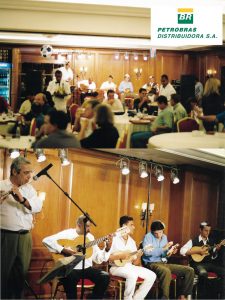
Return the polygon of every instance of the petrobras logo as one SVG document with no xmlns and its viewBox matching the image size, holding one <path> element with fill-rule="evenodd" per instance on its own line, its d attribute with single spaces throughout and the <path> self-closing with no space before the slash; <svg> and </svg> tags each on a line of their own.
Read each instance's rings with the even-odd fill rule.
<svg viewBox="0 0 225 300">
<path fill-rule="evenodd" d="M 178 20 L 178 24 L 193 24 L 194 15 L 193 12 L 193 8 L 178 8 L 178 15 L 177 13 Z"/>
</svg>

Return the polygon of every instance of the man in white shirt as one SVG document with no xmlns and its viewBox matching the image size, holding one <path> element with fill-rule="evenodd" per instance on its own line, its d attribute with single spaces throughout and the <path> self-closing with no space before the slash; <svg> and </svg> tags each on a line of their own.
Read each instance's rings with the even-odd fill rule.
<svg viewBox="0 0 225 300">
<path fill-rule="evenodd" d="M 120 227 L 127 226 L 130 231 L 129 233 L 122 236 L 118 236 L 114 237 L 112 243 L 110 251 L 111 255 L 110 255 L 109 259 L 112 263 L 111 264 L 110 273 L 115 276 L 119 276 L 126 279 L 124 295 L 124 299 L 129 300 L 133 299 L 138 300 L 144 299 L 153 285 L 157 275 L 153 272 L 143 267 L 136 265 L 140 261 L 141 253 L 137 253 L 137 255 L 130 255 L 130 252 L 136 252 L 137 250 L 136 243 L 131 237 L 135 229 L 134 225 L 133 218 L 129 216 L 122 216 L 120 219 Z M 116 260 L 128 260 L 124 266 L 118 266 L 113 262 Z M 139 277 L 145 280 L 143 282 L 139 287 L 135 293 L 136 282 Z"/>
<path fill-rule="evenodd" d="M 61 110 L 65 112 L 67 112 L 67 101 L 70 99 L 71 95 L 70 87 L 69 83 L 63 80 L 62 79 L 62 72 L 59 70 L 58 69 L 55 73 L 55 80 L 49 82 L 49 84 L 47 90 L 48 91 L 51 93 L 53 100 L 54 101 L 56 110 Z"/>
<path fill-rule="evenodd" d="M 83 274 L 85 279 L 89 279 L 95 283 L 91 299 L 102 299 L 107 288 L 109 283 L 109 274 L 99 269 L 93 268 L 93 261 L 99 264 L 103 262 L 108 260 L 110 253 L 109 253 L 111 241 L 109 238 L 104 249 L 102 250 L 95 244 L 92 248 L 93 254 L 89 257 L 86 256 L 85 261 L 84 270 L 84 274 L 82 272 L 82 261 L 78 264 L 75 267 L 68 275 L 67 277 L 60 279 L 65 289 L 67 295 L 67 299 L 77 299 L 77 291 L 76 286 L 79 281 L 82 277 Z M 76 224 L 76 228 L 67 229 L 56 234 L 43 239 L 43 244 L 48 248 L 50 252 L 58 253 L 66 256 L 70 256 L 76 254 L 76 251 L 72 250 L 68 248 L 61 246 L 58 242 L 59 239 L 65 239 L 73 241 L 73 245 L 79 245 L 83 243 L 84 223 L 85 216 L 80 216 L 77 220 Z M 87 237 L 87 241 L 94 241 L 94 236 L 90 232 L 90 221 L 87 221 L 86 224 Z"/>
<path fill-rule="evenodd" d="M 119 99 L 115 99 L 115 94 L 114 90 L 111 90 L 111 89 L 107 91 L 107 99 L 105 99 L 103 100 L 103 104 L 108 104 L 111 108 L 114 113 L 117 112 L 124 112 L 124 109 L 122 103 Z"/>
<path fill-rule="evenodd" d="M 113 81 L 113 76 L 111 75 L 108 76 L 108 81 L 103 82 L 100 88 L 100 90 L 104 91 L 104 98 L 108 97 L 107 96 L 107 91 L 109 90 L 113 90 L 115 93 L 116 89 L 116 85 Z"/>
<path fill-rule="evenodd" d="M 33 227 L 33 214 L 40 212 L 42 207 L 42 202 L 33 187 L 28 183 L 31 177 L 32 170 L 30 161 L 22 157 L 17 157 L 12 163 L 10 169 L 10 178 L 2 181 L 0 181 L 1 201 L 1 208 L 0 212 L 1 216 L 1 299 L 23 299 L 23 290 L 26 277 L 30 263 L 32 248 L 32 239 L 30 231 Z"/>
<path fill-rule="evenodd" d="M 176 90 L 173 87 L 169 82 L 168 76 L 165 74 L 164 73 L 161 77 L 161 83 L 159 91 L 159 96 L 165 96 L 167 98 L 168 102 L 169 106 L 170 104 L 171 93 L 172 94 L 176 94 Z"/>
<path fill-rule="evenodd" d="M 60 67 L 59 69 L 62 73 L 62 80 L 66 81 L 67 82 L 72 84 L 73 78 L 73 72 L 70 66 L 70 62 L 68 59 L 65 63 L 65 66 L 64 67 Z"/>
</svg>

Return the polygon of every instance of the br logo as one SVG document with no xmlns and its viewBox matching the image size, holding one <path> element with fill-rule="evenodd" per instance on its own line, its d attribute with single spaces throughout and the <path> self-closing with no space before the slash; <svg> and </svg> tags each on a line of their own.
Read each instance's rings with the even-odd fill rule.
<svg viewBox="0 0 225 300">
<path fill-rule="evenodd" d="M 178 11 L 178 24 L 193 24 L 193 9 L 191 8 L 179 8 Z"/>
</svg>

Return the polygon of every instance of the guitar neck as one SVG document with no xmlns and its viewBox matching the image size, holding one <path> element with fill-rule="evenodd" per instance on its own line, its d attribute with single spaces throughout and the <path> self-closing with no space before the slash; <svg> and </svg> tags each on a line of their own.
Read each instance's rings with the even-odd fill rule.
<svg viewBox="0 0 225 300">
<path fill-rule="evenodd" d="M 106 239 L 107 239 L 109 235 L 107 235 L 105 236 L 100 238 L 87 243 L 85 247 L 88 248 L 98 244 L 102 242 Z"/>
</svg>

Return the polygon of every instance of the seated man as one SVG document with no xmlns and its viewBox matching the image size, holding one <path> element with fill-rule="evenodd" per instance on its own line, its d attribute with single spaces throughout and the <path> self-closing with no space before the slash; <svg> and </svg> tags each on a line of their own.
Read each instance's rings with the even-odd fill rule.
<svg viewBox="0 0 225 300">
<path fill-rule="evenodd" d="M 115 276 L 119 276 L 126 279 L 124 295 L 124 299 L 130 300 L 133 299 L 144 299 L 148 293 L 155 281 L 156 277 L 155 273 L 140 266 L 138 266 L 142 252 L 138 253 L 135 241 L 131 237 L 135 229 L 134 225 L 133 218 L 129 216 L 122 216 L 120 219 L 120 227 L 127 226 L 130 231 L 129 233 L 122 236 L 118 236 L 114 237 L 110 251 L 110 255 L 109 259 L 111 263 L 110 273 Z M 139 277 L 145 280 L 143 282 L 139 287 L 135 293 L 136 282 Z M 123 266 L 117 266 L 115 260 L 125 260 Z M 132 255 L 129 253 L 137 251 L 137 255 Z"/>
<path fill-rule="evenodd" d="M 154 248 L 151 252 L 147 251 L 144 251 L 143 261 L 146 267 L 150 269 L 156 273 L 160 283 L 160 291 L 161 297 L 165 299 L 169 299 L 169 291 L 171 279 L 171 273 L 175 274 L 179 277 L 182 277 L 182 287 L 181 292 L 180 299 L 185 299 L 187 296 L 192 294 L 192 291 L 194 279 L 194 271 L 191 267 L 175 264 L 168 264 L 167 261 L 168 257 L 177 252 L 177 248 L 173 246 L 173 242 L 168 243 L 167 236 L 163 232 L 165 225 L 160 221 L 154 221 L 151 225 L 151 232 L 145 235 L 143 243 L 143 247 L 151 243 Z"/>
<path fill-rule="evenodd" d="M 214 272 L 220 276 L 224 279 L 225 271 L 223 266 L 217 264 L 215 260 L 221 247 L 221 244 L 215 245 L 215 241 L 210 237 L 211 225 L 207 222 L 202 222 L 200 225 L 200 235 L 195 237 L 195 238 L 190 240 L 181 248 L 180 253 L 185 256 L 191 256 L 190 260 L 190 264 L 194 269 L 197 275 L 199 275 L 199 294 L 202 299 L 207 299 L 207 295 L 209 294 L 209 289 L 207 289 L 208 283 L 207 279 L 208 275 L 207 272 Z M 199 262 L 195 261 L 196 257 L 200 257 L 201 261 Z M 220 298 L 224 300 L 224 295 Z M 221 283 L 223 286 L 223 279 Z M 211 252 L 210 250 L 211 247 Z"/>
<path fill-rule="evenodd" d="M 182 104 L 180 102 L 180 95 L 176 94 L 172 94 L 171 97 L 170 101 L 172 108 L 173 106 L 174 123 L 174 127 L 176 130 L 176 125 L 179 120 L 184 118 L 188 116 L 186 110 Z"/>
<path fill-rule="evenodd" d="M 98 100 L 86 100 L 81 107 L 77 109 L 75 117 L 75 122 L 74 126 L 73 131 L 80 132 L 81 128 L 81 124 L 82 122 L 86 122 L 88 119 L 88 125 L 84 135 L 85 138 L 91 135 L 94 130 L 96 127 L 94 123 L 94 108 L 98 105 L 100 104 Z"/>
<path fill-rule="evenodd" d="M 98 95 L 98 93 L 96 91 L 96 85 L 92 78 L 90 76 L 89 79 L 84 81 L 80 83 L 80 91 L 81 89 L 80 100 L 81 104 L 83 103 L 85 98 L 88 97 L 97 97 Z"/>
<path fill-rule="evenodd" d="M 93 246 L 93 252 L 91 257 L 85 258 L 84 278 L 90 279 L 91 281 L 95 283 L 91 299 L 102 299 L 107 288 L 109 283 L 109 274 L 99 269 L 93 268 L 93 261 L 100 265 L 103 262 L 108 260 L 109 256 L 110 245 L 110 241 L 106 242 L 106 246 L 103 251 L 96 245 Z M 58 243 L 58 240 L 63 239 L 71 240 L 71 245 L 76 245 L 76 240 L 79 239 L 78 246 L 80 244 L 80 237 L 82 237 L 81 243 L 83 242 L 84 226 L 84 222 L 85 216 L 81 215 L 77 220 L 76 224 L 76 228 L 67 229 L 51 236 L 47 237 L 43 239 L 43 243 L 49 250 L 51 252 L 62 254 L 65 256 L 71 256 L 77 253 L 69 248 L 64 247 Z M 67 277 L 60 279 L 63 285 L 67 295 L 67 299 L 77 299 L 77 284 L 82 277 L 82 262 L 80 262 L 68 275 Z M 87 237 L 88 240 L 93 241 L 94 237 L 90 232 L 90 221 L 87 221 L 86 225 Z"/>
<path fill-rule="evenodd" d="M 121 100 L 123 104 L 125 97 L 134 97 L 134 90 L 132 82 L 130 80 L 130 76 L 129 74 L 125 74 L 124 76 L 124 80 L 120 83 L 119 88 L 118 87 L 120 94 L 121 92 Z"/>
<path fill-rule="evenodd" d="M 45 117 L 45 124 L 41 127 L 40 132 L 41 130 L 41 134 L 48 135 L 47 137 L 44 137 L 34 143 L 33 147 L 36 148 L 79 148 L 80 144 L 76 137 L 72 134 L 66 131 L 69 120 L 67 114 L 62 111 L 51 110 Z"/>
<path fill-rule="evenodd" d="M 148 93 L 153 89 L 151 88 L 154 88 L 156 92 L 157 95 L 159 92 L 159 84 L 155 82 L 155 77 L 151 75 L 150 77 L 149 75 L 149 81 L 141 87 L 145 89 L 146 89 Z"/>
<path fill-rule="evenodd" d="M 135 99 L 134 102 L 134 106 L 133 108 L 137 110 L 137 112 L 139 111 L 143 112 L 145 110 L 147 113 L 148 109 L 148 103 L 149 101 L 147 95 L 147 90 L 143 88 L 140 88 L 139 91 L 139 98 Z"/>
<path fill-rule="evenodd" d="M 112 112 L 116 113 L 114 112 L 124 112 L 124 109 L 122 103 L 119 99 L 115 99 L 114 97 L 115 93 L 114 90 L 108 90 L 107 93 L 107 99 L 105 99 L 103 100 L 103 104 L 107 104 L 111 107 L 112 111 Z"/>
<path fill-rule="evenodd" d="M 108 76 L 108 81 L 103 82 L 100 88 L 100 91 L 101 89 L 104 93 L 104 98 L 108 97 L 107 96 L 108 89 L 109 90 L 114 90 L 112 91 L 116 92 L 116 85 L 113 81 L 113 76 L 111 75 Z"/>
<path fill-rule="evenodd" d="M 34 100 L 35 95 L 27 95 L 26 99 L 23 102 L 20 107 L 19 112 L 20 114 L 25 115 L 31 111 L 31 106 Z"/>
<path fill-rule="evenodd" d="M 167 133 L 172 131 L 173 125 L 173 115 L 172 111 L 170 107 L 168 107 L 168 102 L 166 97 L 164 96 L 159 96 L 157 99 L 159 110 L 160 108 L 160 112 L 159 114 L 156 118 L 152 117 L 150 118 L 154 118 L 154 121 L 151 126 L 151 130 L 148 132 L 136 132 L 132 134 L 131 139 L 132 148 L 146 148 L 146 146 L 150 137 L 156 134 Z"/>
</svg>

